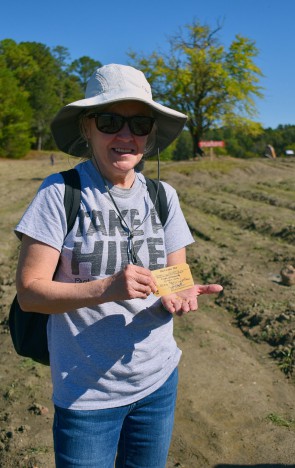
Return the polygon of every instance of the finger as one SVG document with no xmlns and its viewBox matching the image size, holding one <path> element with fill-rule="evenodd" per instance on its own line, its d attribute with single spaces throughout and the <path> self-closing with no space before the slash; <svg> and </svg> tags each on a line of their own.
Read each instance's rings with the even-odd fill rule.
<svg viewBox="0 0 295 468">
<path fill-rule="evenodd" d="M 173 303 L 170 301 L 162 301 L 162 303 L 165 309 L 172 314 L 175 313 L 175 309 Z"/>
<path fill-rule="evenodd" d="M 153 278 L 152 277 L 151 271 L 143 267 L 135 265 L 129 264 L 127 265 L 126 265 L 124 269 L 126 274 L 129 276 L 133 277 L 140 276 L 149 278 Z"/>
<path fill-rule="evenodd" d="M 190 311 L 196 311 L 198 308 L 198 303 L 197 298 L 193 298 L 188 301 L 188 302 L 190 309 Z"/>
<path fill-rule="evenodd" d="M 125 271 L 127 280 L 129 279 L 128 278 L 138 284 L 144 285 L 145 286 L 149 288 L 148 295 L 152 292 L 156 292 L 157 288 L 154 280 L 152 276 L 150 271 L 142 267 L 130 265 L 128 265 Z"/>
<path fill-rule="evenodd" d="M 157 290 L 156 282 L 155 281 L 150 271 L 144 268 L 140 267 L 138 267 L 139 269 L 137 272 L 138 276 L 136 277 L 137 281 L 145 285 L 148 285 L 151 289 L 152 292 L 156 292 Z"/>
<path fill-rule="evenodd" d="M 183 300 L 182 303 L 181 309 L 183 313 L 187 313 L 191 310 L 190 305 L 190 301 Z"/>
<path fill-rule="evenodd" d="M 156 293 L 158 289 L 154 281 L 150 280 L 149 280 L 145 277 L 140 277 L 136 279 L 138 283 L 139 284 L 143 286 L 147 289 L 149 290 L 149 295 L 151 292 Z"/>
<path fill-rule="evenodd" d="M 148 285 L 142 284 L 137 282 L 133 282 L 132 287 L 132 288 L 135 293 L 136 294 L 140 293 L 146 296 L 146 297 L 150 295 L 152 291 L 151 287 Z"/>
<path fill-rule="evenodd" d="M 224 289 L 223 288 L 221 285 L 217 284 L 210 284 L 208 285 L 196 285 L 197 293 L 198 295 L 211 294 L 215 294 L 220 292 Z"/>
<path fill-rule="evenodd" d="M 191 298 L 189 299 L 183 299 L 181 309 L 184 314 L 187 314 L 188 312 L 197 310 L 198 307 L 197 298 Z"/>
<path fill-rule="evenodd" d="M 173 306 L 176 313 L 181 312 L 182 312 L 182 308 L 183 300 L 180 298 L 174 298 L 172 301 Z"/>
</svg>

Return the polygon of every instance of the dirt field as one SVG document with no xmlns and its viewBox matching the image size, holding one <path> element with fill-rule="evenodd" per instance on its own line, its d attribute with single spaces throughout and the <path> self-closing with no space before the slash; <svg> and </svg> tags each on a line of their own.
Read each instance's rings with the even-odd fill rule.
<svg viewBox="0 0 295 468">
<path fill-rule="evenodd" d="M 175 319 L 175 335 L 183 354 L 180 367 L 180 382 L 175 427 L 167 468 L 274 467 L 295 467 L 295 381 L 294 377 L 295 303 L 295 286 L 286 284 L 293 274 L 282 276 L 280 271 L 288 265 L 295 266 L 295 160 L 236 160 L 224 158 L 183 163 L 167 163 L 161 165 L 161 178 L 172 184 L 178 190 L 185 215 L 197 242 L 189 248 L 188 257 L 196 283 L 218 282 L 224 286 L 224 292 L 218 297 L 200 297 L 199 311 Z M 14 277 L 18 246 L 12 230 L 43 178 L 50 173 L 68 168 L 75 164 L 75 160 L 57 156 L 55 166 L 50 166 L 48 154 L 42 158 L 23 161 L 0 160 L 0 213 L 1 233 L 0 256 L 0 322 L 1 344 L 0 367 L 0 468 L 54 468 L 51 431 L 53 413 L 49 368 L 17 356 L 12 347 L 7 324 L 9 305 L 14 293 Z M 146 175 L 155 176 L 155 167 L 152 163 L 146 166 Z"/>
</svg>

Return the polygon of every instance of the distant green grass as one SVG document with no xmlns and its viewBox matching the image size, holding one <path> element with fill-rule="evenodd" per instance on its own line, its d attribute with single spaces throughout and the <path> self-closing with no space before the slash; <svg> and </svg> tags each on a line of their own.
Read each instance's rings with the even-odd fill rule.
<svg viewBox="0 0 295 468">
<path fill-rule="evenodd" d="M 224 157 L 219 158 L 213 158 L 215 159 L 206 158 L 195 161 L 193 160 L 175 162 L 177 161 L 161 161 L 160 163 L 161 167 L 165 172 L 166 175 L 170 172 L 176 172 L 180 174 L 189 176 L 194 172 L 207 172 L 212 174 L 214 173 L 227 174 L 237 169 L 243 169 L 248 167 L 251 165 L 251 161 Z M 148 173 L 149 176 L 155 177 L 156 172 L 157 168 L 157 163 L 154 161 L 146 161 L 145 166 L 145 173 Z"/>
</svg>

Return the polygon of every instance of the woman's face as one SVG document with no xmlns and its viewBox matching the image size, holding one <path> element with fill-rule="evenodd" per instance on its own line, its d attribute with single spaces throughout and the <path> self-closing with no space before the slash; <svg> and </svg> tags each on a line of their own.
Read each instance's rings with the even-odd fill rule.
<svg viewBox="0 0 295 468">
<path fill-rule="evenodd" d="M 96 128 L 95 119 L 90 117 L 87 122 L 86 132 L 91 144 L 94 156 L 101 173 L 109 180 L 115 184 L 133 178 L 134 168 L 142 158 L 148 136 L 137 136 L 132 134 L 126 121 L 121 130 L 114 134 L 107 134 L 100 131 Z M 122 115 L 127 117 L 136 115 L 147 116 L 151 115 L 150 109 L 142 103 L 133 101 L 115 103 L 103 111 L 110 112 Z"/>
</svg>

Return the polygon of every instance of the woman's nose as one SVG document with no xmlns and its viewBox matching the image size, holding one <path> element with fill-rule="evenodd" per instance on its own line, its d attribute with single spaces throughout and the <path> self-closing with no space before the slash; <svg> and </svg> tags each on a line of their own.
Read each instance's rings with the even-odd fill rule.
<svg viewBox="0 0 295 468">
<path fill-rule="evenodd" d="M 133 135 L 129 127 L 128 122 L 125 122 L 123 126 L 119 131 L 116 136 L 122 139 L 133 139 Z"/>
</svg>

